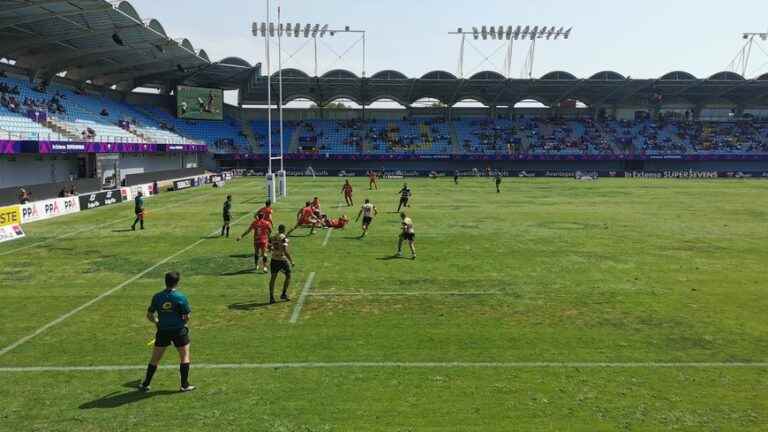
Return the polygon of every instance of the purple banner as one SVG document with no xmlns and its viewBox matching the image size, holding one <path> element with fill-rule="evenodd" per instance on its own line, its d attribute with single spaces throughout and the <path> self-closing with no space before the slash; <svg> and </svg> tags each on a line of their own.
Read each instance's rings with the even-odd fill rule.
<svg viewBox="0 0 768 432">
<path fill-rule="evenodd" d="M 207 151 L 207 145 L 187 144 L 146 144 L 124 143 L 82 142 L 56 142 L 40 141 L 38 144 L 38 153 L 43 154 L 89 153 L 146 153 L 169 152 L 182 152 L 186 153 Z"/>
<path fill-rule="evenodd" d="M 709 154 L 687 155 L 488 155 L 474 154 L 453 155 L 443 154 L 425 155 L 403 154 L 337 154 L 333 155 L 319 154 L 286 154 L 285 160 L 319 160 L 352 161 L 395 161 L 418 160 L 488 161 L 620 161 L 659 160 L 694 161 L 768 161 L 768 154 Z M 249 160 L 266 160 L 267 156 L 263 154 L 217 154 L 216 157 L 220 159 Z"/>
<path fill-rule="evenodd" d="M 20 152 L 20 143 L 13 141 L 8 141 L 0 140 L 0 154 L 15 154 Z"/>
</svg>

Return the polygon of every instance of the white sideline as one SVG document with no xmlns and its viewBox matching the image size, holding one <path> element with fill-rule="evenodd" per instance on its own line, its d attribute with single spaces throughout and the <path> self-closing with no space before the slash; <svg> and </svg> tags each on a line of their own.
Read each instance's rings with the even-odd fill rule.
<svg viewBox="0 0 768 432">
<path fill-rule="evenodd" d="M 209 237 L 219 232 L 219 229 L 215 230 L 205 238 L 200 239 L 151 266 L 127 280 L 96 297 L 39 328 L 29 335 L 22 338 L 0 350 L 0 357 L 37 336 L 43 333 L 50 328 L 62 322 L 86 308 L 111 295 L 115 292 L 121 289 L 174 258 L 192 249 L 204 241 Z M 245 214 L 232 223 L 235 225 L 250 214 Z"/>
<path fill-rule="evenodd" d="M 302 362 L 298 363 L 252 363 L 222 364 L 193 364 L 193 369 L 330 369 L 363 368 L 460 369 L 617 369 L 736 369 L 763 369 L 768 368 L 768 362 L 656 362 Z M 0 373 L 64 372 L 124 371 L 139 370 L 144 370 L 147 365 L 109 365 L 105 366 L 43 366 L 21 367 L 0 367 Z M 160 369 L 177 369 L 178 365 L 161 365 Z"/>
<path fill-rule="evenodd" d="M 332 297 L 337 296 L 341 297 L 346 296 L 429 296 L 492 296 L 503 295 L 504 293 L 500 291 L 470 291 L 466 292 L 454 291 L 431 291 L 409 292 L 331 292 L 319 291 L 308 294 L 310 296 Z"/>
<path fill-rule="evenodd" d="M 312 271 L 309 275 L 305 283 L 302 291 L 294 309 L 292 315 L 290 319 L 290 323 L 293 324 L 297 322 L 302 308 L 304 304 L 309 293 L 310 288 L 316 273 Z"/>
<path fill-rule="evenodd" d="M 321 246 L 321 247 L 325 247 L 328 243 L 332 232 L 333 232 L 333 228 L 329 228 L 326 233 L 324 240 Z"/>
<path fill-rule="evenodd" d="M 127 219 L 123 217 L 94 227 L 88 227 L 70 232 L 44 241 L 34 243 L 21 247 L 2 252 L 0 252 L 0 256 L 9 255 L 16 252 L 28 249 L 32 247 L 48 243 L 72 236 L 86 231 L 95 230 L 110 226 L 124 221 Z M 196 197 L 178 202 L 156 209 L 157 210 L 164 210 L 194 201 L 207 196 L 208 195 L 201 195 Z"/>
</svg>

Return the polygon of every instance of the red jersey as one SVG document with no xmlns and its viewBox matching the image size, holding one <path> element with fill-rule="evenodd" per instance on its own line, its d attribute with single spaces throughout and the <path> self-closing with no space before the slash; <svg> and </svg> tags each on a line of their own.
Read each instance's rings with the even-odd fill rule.
<svg viewBox="0 0 768 432">
<path fill-rule="evenodd" d="M 262 214 L 264 220 L 269 221 L 271 224 L 272 220 L 272 216 L 273 210 L 271 207 L 264 207 L 260 209 L 259 209 L 257 213 L 258 214 Z"/>
<path fill-rule="evenodd" d="M 314 209 L 310 206 L 311 207 L 306 207 L 301 210 L 301 214 L 300 221 L 301 224 L 309 224 L 314 216 Z"/>
<path fill-rule="evenodd" d="M 345 195 L 350 196 L 352 195 L 353 189 L 351 184 L 344 184 L 342 191 L 343 191 Z"/>
<path fill-rule="evenodd" d="M 258 244 L 264 244 L 268 243 L 270 234 L 271 233 L 272 225 L 269 221 L 263 219 L 261 220 L 256 220 L 251 224 L 251 228 L 254 232 L 254 242 Z"/>
<path fill-rule="evenodd" d="M 348 223 L 348 219 L 330 219 L 327 225 L 330 228 L 339 229 L 343 229 L 346 225 Z"/>
</svg>

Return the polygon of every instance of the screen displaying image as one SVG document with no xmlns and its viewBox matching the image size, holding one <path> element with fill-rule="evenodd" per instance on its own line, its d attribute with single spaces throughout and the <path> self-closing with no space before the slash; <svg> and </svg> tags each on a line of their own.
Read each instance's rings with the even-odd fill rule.
<svg viewBox="0 0 768 432">
<path fill-rule="evenodd" d="M 223 120 L 223 91 L 220 89 L 200 88 L 196 87 L 178 86 L 176 94 L 177 100 L 177 117 L 184 119 L 217 120 Z"/>
</svg>

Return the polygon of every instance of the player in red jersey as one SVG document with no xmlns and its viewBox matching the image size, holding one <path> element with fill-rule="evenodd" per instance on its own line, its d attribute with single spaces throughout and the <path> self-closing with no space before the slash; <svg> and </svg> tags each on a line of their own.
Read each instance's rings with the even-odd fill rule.
<svg viewBox="0 0 768 432">
<path fill-rule="evenodd" d="M 256 213 L 254 220 L 246 231 L 240 236 L 237 239 L 238 242 L 252 231 L 254 232 L 254 259 L 257 272 L 259 269 L 259 260 L 261 257 L 262 266 L 262 270 L 264 273 L 268 273 L 267 265 L 268 261 L 267 254 L 269 243 L 269 239 L 272 228 L 272 223 L 266 220 L 262 213 Z"/>
<path fill-rule="evenodd" d="M 297 216 L 297 222 L 295 226 L 288 232 L 288 236 L 299 227 L 311 227 L 310 235 L 314 234 L 314 229 L 322 227 L 322 225 L 319 220 L 315 215 L 315 210 L 312 206 L 312 202 L 306 202 L 304 207 L 298 211 Z"/>
<path fill-rule="evenodd" d="M 344 184 L 341 191 L 344 196 L 345 202 L 347 206 L 353 206 L 354 204 L 352 196 L 353 194 L 353 189 L 351 184 L 349 180 L 347 179 Z"/>
<path fill-rule="evenodd" d="M 318 197 L 314 197 L 310 205 L 312 207 L 314 216 L 319 220 L 323 220 L 323 219 L 325 215 L 322 213 L 320 201 Z"/>
<path fill-rule="evenodd" d="M 272 202 L 269 200 L 267 200 L 264 207 L 263 207 L 257 211 L 258 214 L 262 214 L 264 219 L 271 223 L 273 222 L 272 219 L 273 210 L 272 206 Z"/>
<path fill-rule="evenodd" d="M 323 221 L 326 228 L 340 229 L 344 229 L 347 224 L 348 224 L 350 220 L 345 214 L 338 219 L 327 218 Z"/>
<path fill-rule="evenodd" d="M 373 190 L 374 188 L 377 190 L 379 189 L 378 184 L 378 176 L 376 172 L 372 170 L 368 172 L 369 182 L 369 190 Z"/>
</svg>

